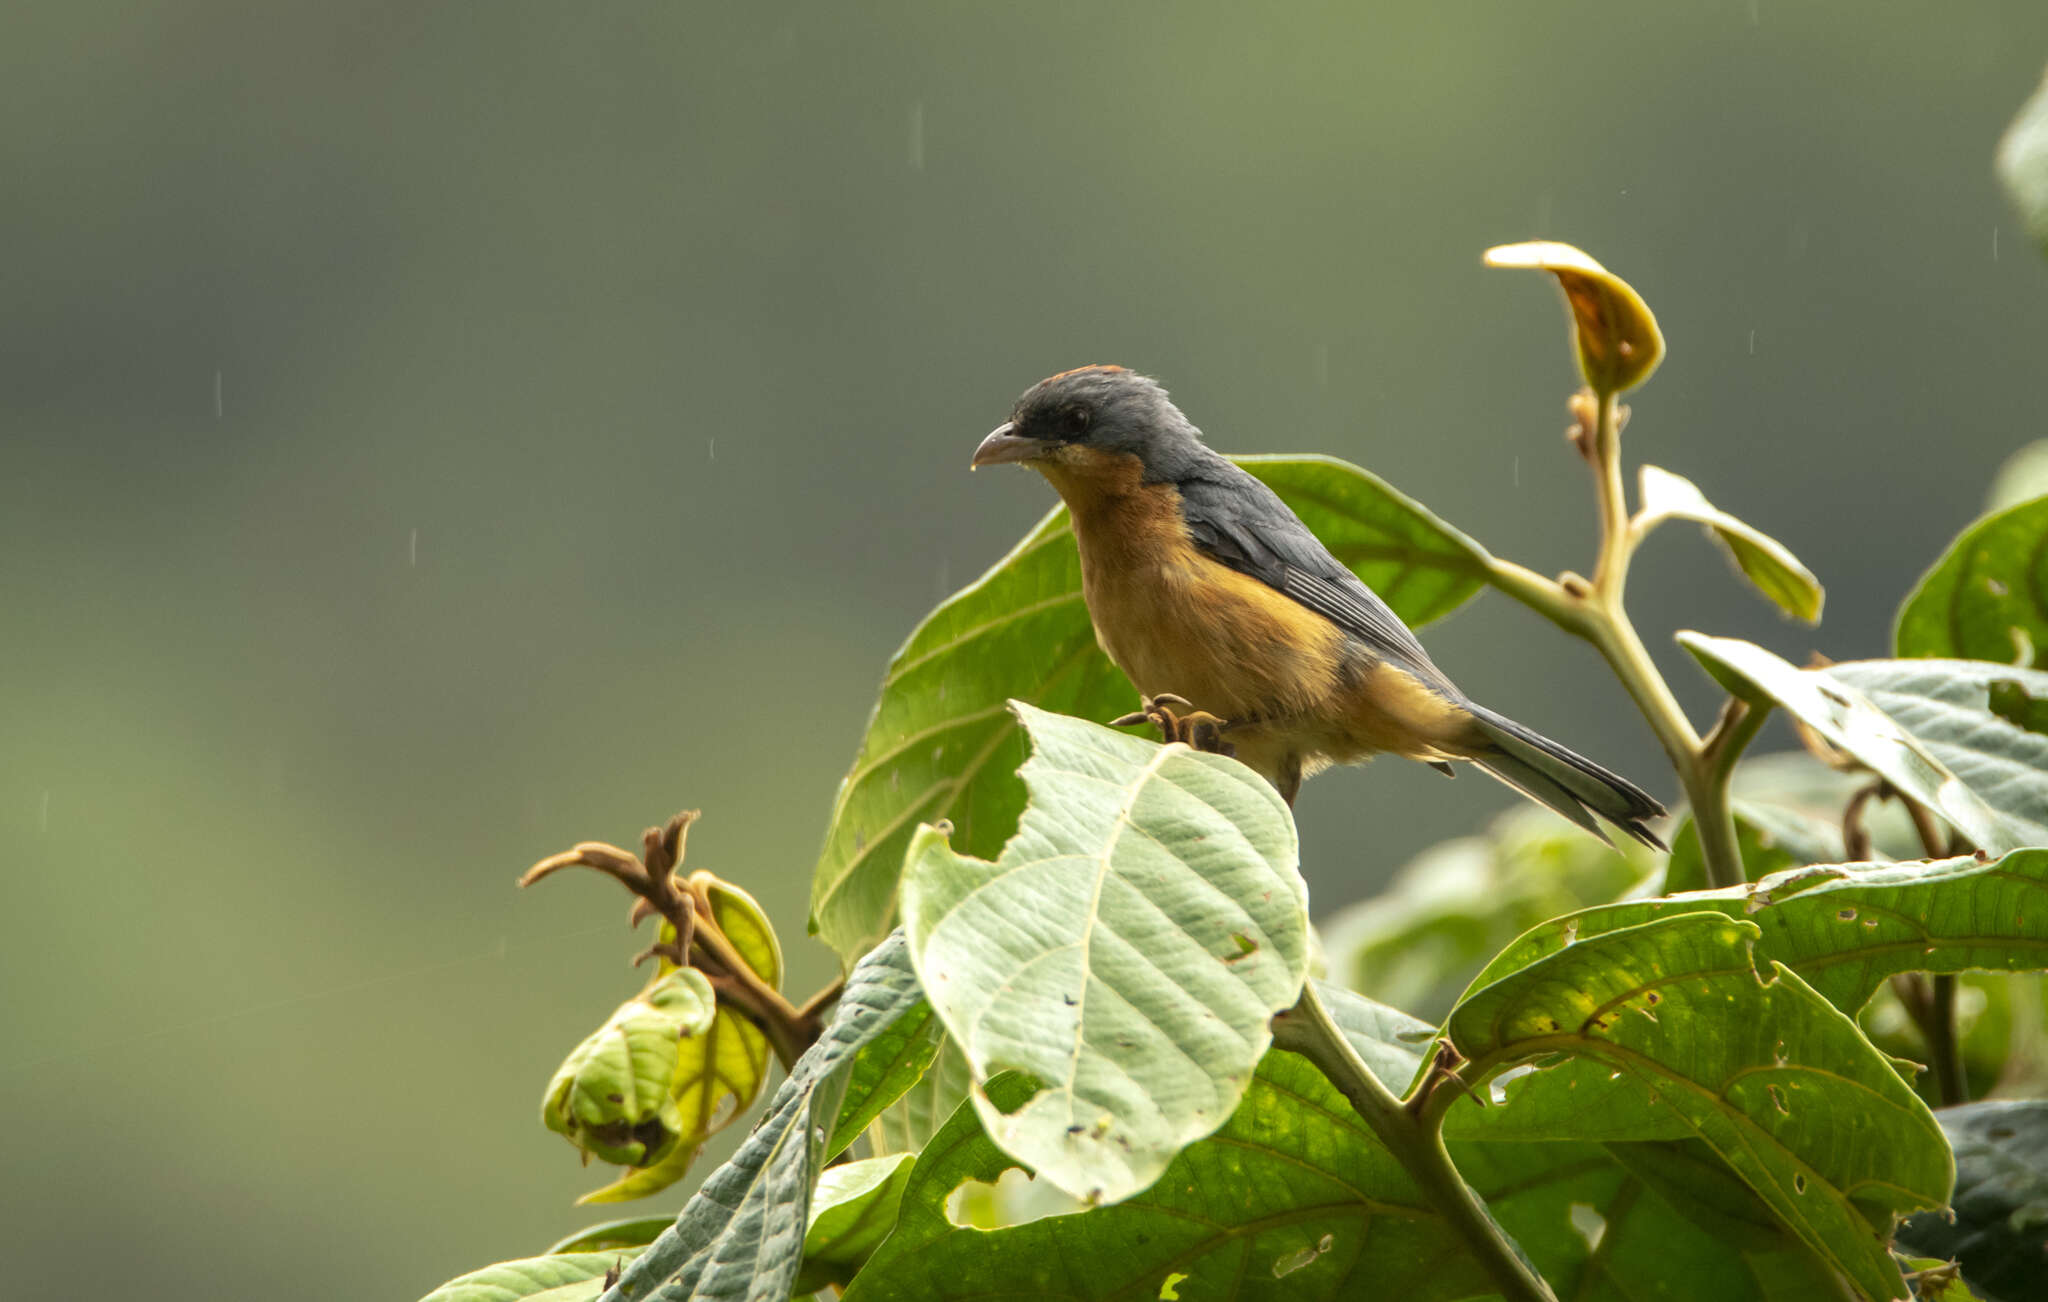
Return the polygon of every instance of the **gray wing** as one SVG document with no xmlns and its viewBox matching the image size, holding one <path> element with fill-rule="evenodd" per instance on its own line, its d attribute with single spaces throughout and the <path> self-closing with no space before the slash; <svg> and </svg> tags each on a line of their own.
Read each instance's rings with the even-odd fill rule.
<svg viewBox="0 0 2048 1302">
<path fill-rule="evenodd" d="M 1183 513 L 1194 544 L 1211 558 L 1260 581 L 1331 620 L 1381 658 L 1390 660 L 1459 700 L 1463 697 L 1431 660 L 1415 636 L 1385 602 L 1330 553 L 1268 486 L 1220 457 L 1217 462 L 1178 482 Z"/>
</svg>

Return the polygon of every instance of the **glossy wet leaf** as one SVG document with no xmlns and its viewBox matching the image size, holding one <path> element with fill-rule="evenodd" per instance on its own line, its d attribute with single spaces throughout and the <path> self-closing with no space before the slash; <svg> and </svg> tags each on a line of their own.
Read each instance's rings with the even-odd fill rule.
<svg viewBox="0 0 2048 1302">
<path fill-rule="evenodd" d="M 1641 508 L 1631 528 L 1645 533 L 1666 520 L 1681 519 L 1699 523 L 1725 550 L 1740 573 L 1783 612 L 1810 624 L 1820 621 L 1824 594 L 1818 579 L 1784 546 L 1768 535 L 1714 506 L 1690 480 L 1647 464 L 1641 468 Z"/>
<path fill-rule="evenodd" d="M 2048 707 L 2048 673 L 1966 660 L 1879 660 L 1841 663 L 1825 671 L 1830 677 L 1853 687 L 1907 731 L 2001 818 L 2012 840 L 2021 845 L 2048 846 L 2048 735 L 2037 726 Z"/>
<path fill-rule="evenodd" d="M 813 1195 L 811 1222 L 804 1239 L 804 1267 L 794 1287 L 798 1293 L 811 1292 L 831 1284 L 847 1283 L 895 1226 L 898 1206 L 911 1174 L 913 1154 L 904 1153 L 843 1163 L 824 1170 Z"/>
<path fill-rule="evenodd" d="M 587 1302 L 602 1295 L 605 1273 L 623 1260 L 631 1260 L 632 1252 L 608 1251 L 544 1256 L 495 1264 L 453 1279 L 427 1295 L 421 1302 Z"/>
<path fill-rule="evenodd" d="M 702 972 L 678 968 L 658 977 L 646 990 L 620 1006 L 603 1025 L 573 1050 L 547 1086 L 542 1121 L 587 1153 L 620 1165 L 651 1164 L 669 1155 L 685 1131 L 685 1123 L 673 1097 L 680 1045 L 710 1029 L 715 1013 L 715 995 Z"/>
<path fill-rule="evenodd" d="M 1904 1289 L 1886 1247 L 1893 1215 L 1942 1204 L 1951 1178 L 1946 1142 L 1925 1106 L 1844 1014 L 1780 964 L 1751 965 L 1758 926 L 1711 912 L 1691 912 L 1585 937 L 1474 990 L 1447 1023 L 1451 1040 L 1482 1067 L 1558 1055 L 1593 1063 L 1704 1141 L 1801 1241 L 1873 1297 L 1901 1297 Z M 1518 1107 L 1512 1090 L 1502 1112 Z"/>
<path fill-rule="evenodd" d="M 1753 703 L 1778 704 L 1835 747 L 1847 753 L 1949 823 L 1977 845 L 1996 853 L 2026 844 L 2025 837 L 2009 825 L 1921 742 L 1851 685 L 1823 670 L 1801 670 L 1761 647 L 1745 641 L 1682 631 L 1676 638 L 1723 687 Z"/>
<path fill-rule="evenodd" d="M 939 1302 L 1000 1296 L 1064 1302 L 1149 1301 L 1174 1294 L 1183 1302 L 1307 1302 L 1368 1297 L 1433 1302 L 1490 1296 L 1493 1287 L 1393 1159 L 1316 1069 L 1293 1054 L 1274 1052 L 1261 1064 L 1242 1103 L 1218 1133 L 1183 1150 L 1151 1189 L 1115 1205 L 993 1230 L 958 1227 L 945 1213 L 948 1195 L 969 1182 L 991 1182 L 1015 1164 L 984 1132 L 976 1109 L 961 1107 L 917 1159 L 895 1231 L 855 1280 L 846 1302 Z M 1031 1085 L 1006 1075 L 988 1086 L 999 1105 L 1016 1106 Z"/>
<path fill-rule="evenodd" d="M 1452 1155 L 1461 1172 L 1559 1295 L 1577 1302 L 1632 1302 L 1649 1297 L 1668 1302 L 1783 1302 L 1840 1297 L 1828 1267 L 1780 1224 L 1767 1206 L 1697 1139 L 1658 1143 L 1465 1143 L 1452 1145 Z"/>
<path fill-rule="evenodd" d="M 1999 510 L 1969 526 L 1919 582 L 1901 607 L 1894 632 L 1894 649 L 1901 657 L 1949 657 L 2037 667 L 2048 650 L 2048 495 Z"/>
<path fill-rule="evenodd" d="M 1306 899 L 1291 816 L 1272 786 L 1235 760 L 1150 741 L 1020 704 L 1016 707 L 1035 749 L 1021 773 L 1032 798 L 1017 833 L 994 863 L 957 854 L 936 829 L 916 838 L 904 873 L 903 922 L 918 977 L 935 1010 L 980 1080 L 1014 1069 L 1037 1078 L 1043 1092 L 1007 1115 L 978 1094 L 972 1101 L 996 1142 L 1062 1190 L 1088 1201 L 1116 1201 L 1149 1185 L 1181 1147 L 1224 1124 L 1270 1040 L 1269 1018 L 1296 1001 L 1307 966 Z"/>
<path fill-rule="evenodd" d="M 839 1114 L 847 1075 L 860 1052 L 922 1000 L 901 936 L 891 936 L 853 967 L 832 1021 L 816 1044 L 796 1063 L 771 1100 L 766 1115 L 731 1160 L 709 1175 L 675 1222 L 629 1269 L 615 1292 L 616 1300 L 786 1302 L 800 1267 L 813 1190 L 833 1124 Z"/>
<path fill-rule="evenodd" d="M 954 846 L 963 853 L 992 858 L 1015 830 L 1025 799 L 1014 772 L 1025 757 L 1025 743 L 1004 703 L 1013 697 L 1064 714 L 1106 721 L 1136 707 L 1135 690 L 1098 648 L 1081 593 L 1079 565 L 1064 509 L 1056 509 L 989 572 L 931 612 L 892 659 L 853 769 L 843 781 L 812 882 L 812 928 L 848 962 L 875 943 L 895 921 L 897 880 L 911 834 L 919 822 L 952 821 Z M 1238 462 L 1269 485 L 1407 623 L 1416 627 L 1449 613 L 1479 591 L 1490 559 L 1478 545 L 1363 469 L 1327 457 L 1243 457 Z"/>
<path fill-rule="evenodd" d="M 2024 104 L 1998 144 L 1995 168 L 2010 200 L 2037 245 L 2048 254 L 2048 78 Z"/>
<path fill-rule="evenodd" d="M 1491 267 L 1536 269 L 1553 273 L 1564 292 L 1573 321 L 1573 342 L 1583 376 L 1596 393 L 1616 393 L 1640 385 L 1662 360 L 1665 345 L 1653 314 L 1635 289 L 1582 251 L 1570 245 L 1546 240 L 1494 247 L 1486 251 L 1483 261 Z"/>
<path fill-rule="evenodd" d="M 1933 1213 L 1916 1216 L 1901 1227 L 1899 1242 L 1906 1250 L 1944 1259 L 1959 1259 L 1968 1282 L 1985 1298 L 2016 1299 L 2040 1297 L 2043 1281 L 2048 1279 L 2048 1100 L 1982 1102 L 1944 1110 L 1937 1115 L 1954 1148 L 1958 1168 L 1953 1221 Z"/>
</svg>

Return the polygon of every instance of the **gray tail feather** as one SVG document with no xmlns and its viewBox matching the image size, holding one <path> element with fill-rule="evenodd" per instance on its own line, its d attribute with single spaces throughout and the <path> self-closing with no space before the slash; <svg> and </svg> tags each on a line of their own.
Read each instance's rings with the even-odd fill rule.
<svg viewBox="0 0 2048 1302">
<path fill-rule="evenodd" d="M 1472 756 L 1473 761 L 1493 776 L 1604 840 L 1608 839 L 1591 815 L 1600 814 L 1648 846 L 1661 850 L 1668 848 L 1642 821 L 1667 813 L 1658 801 L 1622 777 L 1519 724 L 1484 707 L 1469 706 L 1476 722 L 1498 750 Z"/>
</svg>

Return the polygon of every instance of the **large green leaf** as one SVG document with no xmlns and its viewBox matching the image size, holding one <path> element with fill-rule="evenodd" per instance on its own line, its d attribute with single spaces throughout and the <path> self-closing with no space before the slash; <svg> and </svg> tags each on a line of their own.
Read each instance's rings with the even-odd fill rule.
<svg viewBox="0 0 2048 1302">
<path fill-rule="evenodd" d="M 1035 747 L 1021 774 L 1032 798 L 1017 833 L 994 864 L 958 855 L 937 829 L 925 828 L 913 842 L 902 888 L 905 932 L 922 988 L 980 1081 L 1012 1068 L 1034 1076 L 1045 1088 L 1026 1104 L 1005 1114 L 979 1094 L 972 1101 L 996 1142 L 1062 1190 L 1087 1201 L 1117 1201 L 1151 1184 L 1179 1149 L 1225 1123 L 1270 1040 L 1269 1018 L 1297 1000 L 1307 968 L 1306 888 L 1296 868 L 1296 833 L 1286 806 L 1270 785 L 1233 759 L 1142 739 L 1019 703 L 1015 708 Z"/>
<path fill-rule="evenodd" d="M 828 1159 L 845 1150 L 874 1121 L 920 1084 L 931 1068 L 944 1042 L 944 1032 L 928 1002 L 922 1002 L 905 1012 L 858 1055 L 849 1071 L 844 1100 L 827 1149 Z"/>
<path fill-rule="evenodd" d="M 1398 871 L 1387 889 L 1335 913 L 1318 924 L 1329 971 L 1346 985 L 1367 991 L 1395 1006 L 1441 1017 L 1481 966 L 1514 937 L 1543 920 L 1624 894 L 1653 872 L 1658 855 L 1632 841 L 1618 849 L 1595 839 L 1547 809 L 1521 804 L 1498 817 L 1483 835 L 1459 838 L 1428 848 Z"/>
<path fill-rule="evenodd" d="M 2028 971 L 2048 968 L 2048 850 L 2030 848 L 1987 863 L 1968 857 L 1929 862 L 1808 866 L 1791 869 L 1748 885 L 1596 907 L 1535 927 L 1501 953 L 1475 981 L 1474 990 L 1591 938 L 1667 918 L 1712 910 L 1733 919 L 1746 919 L 1758 928 L 1757 958 L 1785 965 L 1842 1012 L 1853 1015 L 1886 978 L 1903 972 Z"/>
<path fill-rule="evenodd" d="M 815 1045 L 799 1059 L 773 1097 L 765 1117 L 731 1160 L 707 1177 L 675 1223 L 632 1265 L 606 1302 L 681 1302 L 685 1299 L 724 1302 L 786 1302 L 800 1266 L 813 1191 L 833 1123 L 839 1115 L 847 1075 L 859 1053 L 922 1001 L 902 937 L 891 936 L 853 968 L 831 1024 Z"/>
<path fill-rule="evenodd" d="M 2048 253 L 2048 79 L 2043 82 L 2020 111 L 2003 136 L 1997 150 L 1996 169 L 2008 195 L 2036 243 Z"/>
<path fill-rule="evenodd" d="M 893 657 L 853 768 L 842 783 L 813 881 L 811 927 L 848 962 L 873 945 L 894 922 L 898 875 L 917 822 L 952 821 L 955 846 L 964 853 L 993 857 L 1015 829 L 1025 799 L 1013 772 L 1025 756 L 1025 743 L 1004 703 L 1012 697 L 1080 718 L 1108 719 L 1134 708 L 1135 692 L 1097 646 L 1081 592 L 1078 560 L 1065 513 L 1056 509 L 988 573 L 937 607 Z M 1483 549 L 1368 472 L 1326 457 L 1244 458 L 1240 463 L 1271 486 L 1328 546 L 1412 626 L 1449 614 L 1479 589 L 1490 560 Z"/>
<path fill-rule="evenodd" d="M 1995 512 L 1969 526 L 1919 582 L 1900 610 L 1894 635 L 1895 651 L 1901 656 L 1977 659 L 2024 666 L 2038 665 L 2048 648 L 2048 495 Z"/>
<path fill-rule="evenodd" d="M 894 1228 L 898 1207 L 912 1171 L 913 1154 L 903 1153 L 842 1163 L 824 1170 L 814 1191 L 811 1220 L 804 1239 L 804 1267 L 794 1287 L 797 1294 L 813 1292 L 830 1284 L 845 1285 Z"/>
<path fill-rule="evenodd" d="M 2048 846 L 2048 736 L 2029 715 L 2033 706 L 2048 710 L 2048 673 L 1972 660 L 1913 660 L 1847 662 L 1829 667 L 1826 674 L 1853 687 L 1925 745 L 1926 749 L 1999 815 L 2019 845 Z"/>
<path fill-rule="evenodd" d="M 1901 1227 L 1899 1241 L 1906 1250 L 1961 1262 L 1967 1278 L 1982 1298 L 2015 1301 L 2042 1296 L 2043 1281 L 2048 1279 L 2048 1101 L 2028 1100 L 1987 1102 L 1943 1110 L 1938 1116 L 1956 1151 L 1957 1179 L 1953 1218 L 1932 1212 L 1914 1217 Z"/>
<path fill-rule="evenodd" d="M 1945 1202 L 1952 1176 L 1946 1143 L 1926 1106 L 1843 1014 L 1782 965 L 1752 966 L 1758 926 L 1711 912 L 1692 912 L 1586 937 L 1477 989 L 1454 1010 L 1447 1027 L 1451 1040 L 1483 1073 L 1493 1067 L 1560 1054 L 1598 1064 L 1703 1139 L 1803 1242 L 1873 1298 L 1903 1297 L 1906 1289 L 1886 1248 L 1893 1216 Z M 1511 1093 L 1503 1112 L 1518 1106 Z"/>
<path fill-rule="evenodd" d="M 630 1250 L 544 1256 L 495 1264 L 453 1279 L 426 1296 L 421 1302 L 589 1302 L 603 1293 L 606 1272 L 635 1255 Z"/>
<path fill-rule="evenodd" d="M 1630 527 L 1641 534 L 1668 519 L 1684 519 L 1698 523 L 1726 550 L 1739 572 L 1784 612 L 1811 625 L 1820 620 L 1824 594 L 1819 581 L 1783 544 L 1713 505 L 1690 480 L 1648 464 L 1641 469 L 1641 510 Z"/>
<path fill-rule="evenodd" d="M 1761 647 L 1741 640 L 1681 631 L 1677 639 L 1723 687 L 1755 704 L 1780 704 L 1815 733 L 1886 779 L 1893 787 L 1932 810 L 1982 848 L 1997 854 L 2026 844 L 2026 838 L 2008 824 L 1921 742 L 1852 686 L 1822 670 L 1801 670 Z"/>
<path fill-rule="evenodd" d="M 972 1071 L 961 1048 L 941 1029 L 937 1030 L 935 1054 L 919 1078 L 875 1117 L 868 1132 L 871 1149 L 878 1154 L 920 1151 L 960 1104 L 966 1101 L 973 1089 Z"/>
<path fill-rule="evenodd" d="M 1460 1171 L 1558 1294 L 1575 1302 L 1628 1302 L 1654 1297 L 1662 1302 L 1810 1302 L 1843 1296 L 1834 1274 L 1814 1254 L 1781 1226 L 1770 1210 L 1704 1143 L 1693 1140 L 1661 1143 L 1463 1143 L 1450 1149 Z"/>
<path fill-rule="evenodd" d="M 1098 1302 L 1176 1298 L 1183 1302 L 1316 1302 L 1320 1299 L 1380 1298 L 1425 1302 L 1489 1296 L 1494 1290 L 1471 1256 L 1334 1088 L 1304 1059 L 1276 1050 L 1262 1062 L 1243 1101 L 1218 1133 L 1183 1150 L 1150 1189 L 1122 1203 L 995 1230 L 962 1227 L 947 1217 L 947 1198 L 964 1183 L 991 1182 L 1016 1163 L 985 1134 L 975 1108 L 961 1107 L 919 1157 L 901 1205 L 897 1229 L 855 1279 L 846 1302 L 939 1302 L 1000 1297 Z M 1031 1091 L 1030 1083 L 1006 1074 L 987 1086 L 998 1105 L 1015 1106 Z"/>
</svg>

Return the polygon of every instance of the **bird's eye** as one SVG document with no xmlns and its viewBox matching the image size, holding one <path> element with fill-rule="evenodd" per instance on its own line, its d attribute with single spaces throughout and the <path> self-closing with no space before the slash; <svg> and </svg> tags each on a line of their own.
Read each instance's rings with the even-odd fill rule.
<svg viewBox="0 0 2048 1302">
<path fill-rule="evenodd" d="M 1090 412 L 1084 407 L 1068 407 L 1060 413 L 1059 424 L 1062 436 L 1069 440 L 1079 439 L 1087 432 L 1090 422 Z"/>
</svg>

